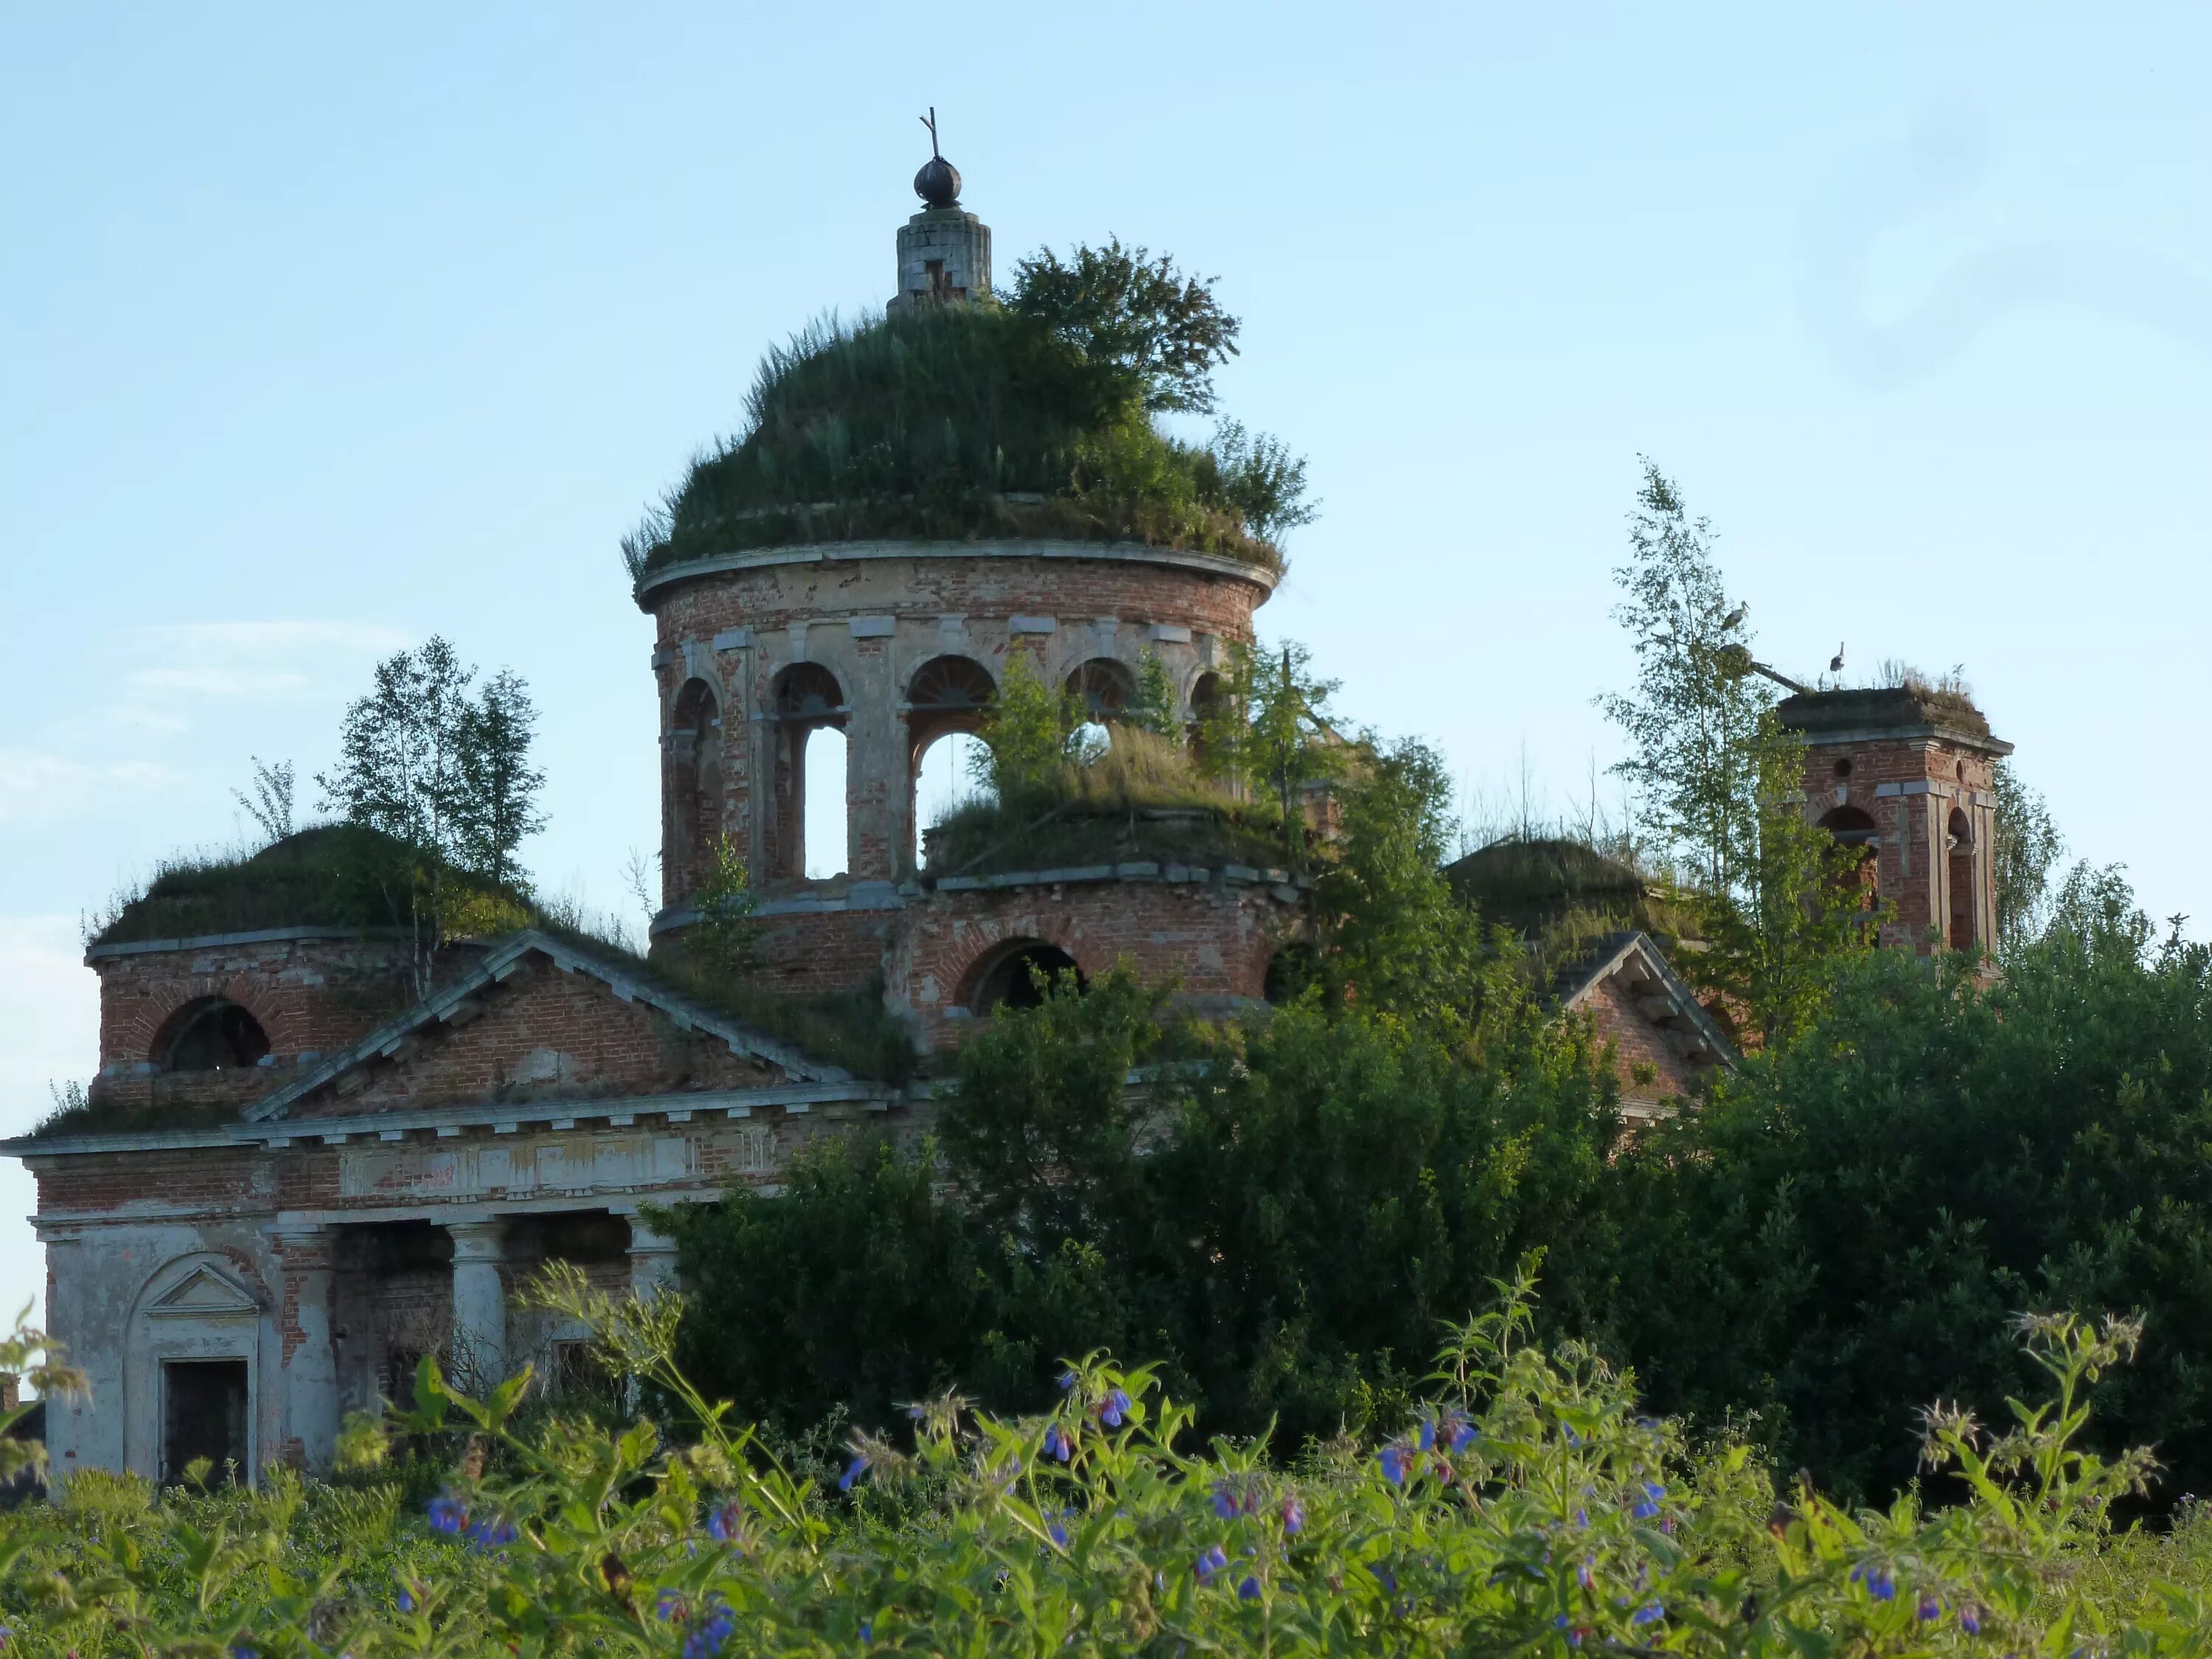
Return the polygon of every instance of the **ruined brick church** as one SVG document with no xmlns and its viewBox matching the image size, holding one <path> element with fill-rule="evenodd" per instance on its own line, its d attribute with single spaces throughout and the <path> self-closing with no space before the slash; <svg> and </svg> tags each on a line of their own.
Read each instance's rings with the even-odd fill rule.
<svg viewBox="0 0 2212 1659">
<path fill-rule="evenodd" d="M 46 1427 L 56 1478 L 92 1467 L 173 1480 L 191 1460 L 326 1467 L 343 1414 L 397 1391 L 425 1352 L 475 1380 L 574 1365 L 586 1334 L 518 1304 L 514 1292 L 539 1263 L 565 1259 L 608 1288 L 649 1291 L 673 1275 L 673 1244 L 641 1218 L 641 1206 L 711 1201 L 732 1182 L 768 1186 L 809 1137 L 926 1122 L 928 1091 L 855 1075 L 684 996 L 632 957 L 533 928 L 448 947 L 424 996 L 406 939 L 320 919 L 311 902 L 289 924 L 160 938 L 112 927 L 88 949 L 102 1006 L 95 1106 L 131 1109 L 134 1127 L 58 1127 L 7 1144 L 35 1173 L 51 1329 L 92 1381 L 89 1403 L 52 1402 Z M 664 908 L 652 925 L 656 955 L 693 927 L 704 865 L 726 836 L 759 878 L 762 974 L 793 992 L 878 991 L 924 1053 L 941 1051 L 1031 986 L 1030 967 L 1174 977 L 1195 1010 L 1225 1014 L 1265 999 L 1271 961 L 1298 936 L 1306 886 L 1282 868 L 1148 856 L 1141 837 L 1109 861 L 973 873 L 928 870 L 917 843 L 915 781 L 925 750 L 975 726 L 1013 655 L 1109 716 L 1134 696 L 1140 664 L 1156 655 L 1187 719 L 1205 707 L 1275 579 L 1260 564 L 1166 545 L 1021 539 L 836 541 L 728 551 L 651 570 L 636 592 L 657 627 L 651 706 L 662 767 Z M 1974 713 L 1905 691 L 1814 693 L 1784 706 L 1810 740 L 1807 808 L 1841 836 L 1867 846 L 1899 942 L 1992 940 L 1991 763 L 2006 750 Z M 1662 1110 L 1734 1051 L 1645 931 L 1601 939 L 1553 988 L 1562 1010 L 1588 1015 L 1614 1044 L 1631 1111 Z M 958 303 L 991 292 L 990 236 L 934 162 L 916 182 L 926 205 L 897 231 L 897 307 Z M 848 868 L 824 880 L 805 874 L 807 815 L 843 814 Z M 833 729 L 848 744 L 843 799 L 806 799 L 808 741 Z"/>
</svg>

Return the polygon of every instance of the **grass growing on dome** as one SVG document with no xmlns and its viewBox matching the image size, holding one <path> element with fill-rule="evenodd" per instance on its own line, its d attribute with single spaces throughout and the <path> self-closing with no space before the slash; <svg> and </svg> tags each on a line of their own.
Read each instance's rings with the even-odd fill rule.
<svg viewBox="0 0 2212 1659">
<path fill-rule="evenodd" d="M 1226 556 L 1278 571 L 1279 532 L 1304 520 L 1303 467 L 1272 441 L 1227 423 L 1211 446 L 1186 443 L 1161 433 L 1146 408 L 1145 381 L 1122 364 L 1097 362 L 1042 319 L 993 305 L 929 307 L 853 323 L 827 318 L 767 353 L 746 402 L 744 429 L 695 462 L 682 483 L 623 545 L 633 580 L 690 560 L 750 549 L 873 538 L 1128 541 Z"/>
</svg>

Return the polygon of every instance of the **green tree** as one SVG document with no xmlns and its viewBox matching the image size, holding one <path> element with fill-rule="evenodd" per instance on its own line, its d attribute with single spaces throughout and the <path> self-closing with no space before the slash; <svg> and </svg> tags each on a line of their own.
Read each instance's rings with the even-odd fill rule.
<svg viewBox="0 0 2212 1659">
<path fill-rule="evenodd" d="M 1208 412 L 1215 406 L 1212 372 L 1236 355 L 1240 321 L 1223 310 L 1212 291 L 1215 280 L 1185 277 L 1167 255 L 1153 256 L 1142 247 L 1125 248 L 1116 237 L 1101 250 L 1079 245 L 1064 261 L 1049 248 L 1017 263 L 1013 289 L 1001 298 L 1010 311 L 1041 324 L 1079 349 L 1092 363 L 1115 368 L 1136 390 L 1145 410 Z"/>
<path fill-rule="evenodd" d="M 261 830 L 264 848 L 288 838 L 295 832 L 295 766 L 290 760 L 266 764 L 258 756 L 251 757 L 254 774 L 252 795 L 234 788 L 233 797 Z"/>
<path fill-rule="evenodd" d="M 383 889 L 392 910 L 411 918 L 417 994 L 428 994 L 437 953 L 452 933 L 488 931 L 520 923 L 521 914 L 506 891 L 522 885 L 514 854 L 518 843 L 545 822 L 534 803 L 544 776 L 528 763 L 535 715 L 522 680 L 503 671 L 471 696 L 477 670 L 462 663 L 448 641 L 434 635 L 416 651 L 401 651 L 377 665 L 371 691 L 349 706 L 342 725 L 340 765 L 316 776 L 326 810 L 393 838 L 403 855 L 362 875 Z"/>
<path fill-rule="evenodd" d="M 1051 806 L 1066 763 L 1067 739 L 1078 723 L 1079 712 L 1073 698 L 1049 688 L 1036 672 L 1028 652 L 1011 651 L 995 693 L 983 711 L 978 732 L 982 745 L 970 754 L 971 779 L 980 788 L 994 794 L 1008 811 L 1017 814 L 1034 812 Z"/>
<path fill-rule="evenodd" d="M 1182 723 L 1178 716 L 1175 686 L 1158 651 L 1147 650 L 1140 656 L 1135 698 L 1123 717 L 1128 724 L 1162 738 L 1179 741 L 1182 736 Z"/>
<path fill-rule="evenodd" d="M 524 878 L 514 856 L 522 841 L 543 829 L 546 821 L 536 801 L 545 775 L 530 763 L 537 715 L 525 682 L 510 670 L 501 670 L 483 684 L 475 700 L 461 708 L 458 722 L 453 844 L 457 863 L 500 884 L 520 885 Z"/>
<path fill-rule="evenodd" d="M 695 898 L 700 919 L 684 936 L 684 949 L 694 963 L 711 978 L 726 982 L 745 979 L 757 969 L 758 947 L 757 896 L 750 884 L 748 867 L 730 836 L 718 835 L 709 851 Z"/>
<path fill-rule="evenodd" d="M 1310 792 L 1325 788 L 1346 771 L 1348 745 L 1331 729 L 1327 703 L 1340 683 L 1314 677 L 1307 647 L 1287 641 L 1278 651 L 1258 649 L 1238 642 L 1231 645 L 1221 695 L 1201 717 L 1199 736 L 1200 763 L 1206 774 L 1243 794 L 1249 808 L 1279 834 L 1287 858 L 1300 867 L 1309 862 L 1307 805 Z"/>
<path fill-rule="evenodd" d="M 1321 502 L 1308 500 L 1307 461 L 1291 454 L 1285 445 L 1270 434 L 1249 433 L 1241 422 L 1227 421 L 1218 428 L 1206 455 L 1215 472 L 1211 490 L 1237 510 L 1251 534 L 1279 544 L 1289 531 L 1309 525 L 1319 516 Z M 1202 491 L 1209 481 L 1200 478 Z"/>
<path fill-rule="evenodd" d="M 2009 758 L 2000 757 L 1995 765 L 1994 790 L 1996 799 L 1992 842 L 1998 944 L 2006 947 L 2033 936 L 2043 922 L 2048 905 L 2050 875 L 2064 853 L 2065 843 L 2052 818 L 2043 794 L 2022 781 Z"/>
<path fill-rule="evenodd" d="M 1858 856 L 1808 823 L 1802 809 L 1803 740 L 1778 720 L 1771 688 L 1748 672 L 1752 637 L 1723 586 L 1709 520 L 1692 518 L 1677 487 L 1648 460 L 1630 526 L 1631 561 L 1614 573 L 1625 598 L 1613 614 L 1629 632 L 1638 662 L 1636 690 L 1601 697 L 1599 705 L 1629 739 L 1630 754 L 1613 769 L 1632 783 L 1641 833 L 1677 875 L 1710 949 L 1686 956 L 1680 965 L 1696 980 L 1733 998 L 1769 1039 L 1783 1039 L 1810 1018 L 1833 959 L 1872 947 L 1875 928 L 1854 874 Z"/>
</svg>

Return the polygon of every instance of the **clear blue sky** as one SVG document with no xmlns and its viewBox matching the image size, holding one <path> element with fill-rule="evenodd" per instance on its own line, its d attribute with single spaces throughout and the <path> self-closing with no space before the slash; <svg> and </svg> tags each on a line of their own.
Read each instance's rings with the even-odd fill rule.
<svg viewBox="0 0 2212 1659">
<path fill-rule="evenodd" d="M 1965 672 L 2081 855 L 2127 862 L 2149 908 L 2212 920 L 2212 776 L 2200 763 L 2212 437 L 2212 13 L 2203 7 L 15 7 L 0 41 L 0 1129 L 22 1128 L 94 1060 L 93 976 L 78 963 L 77 917 L 173 848 L 229 840 L 250 754 L 327 766 L 338 714 L 378 654 L 441 629 L 474 659 L 526 674 L 541 702 L 552 828 L 530 851 L 541 884 L 617 907 L 623 857 L 657 837 L 649 624 L 629 602 L 615 544 L 697 445 L 733 426 L 759 349 L 824 307 L 880 304 L 930 103 L 1000 257 L 1112 234 L 1176 252 L 1245 319 L 1244 356 L 1221 377 L 1225 409 L 1302 449 L 1326 506 L 1261 624 L 1311 644 L 1353 720 L 1437 739 L 1471 787 L 1508 793 L 1526 763 L 1556 805 L 1616 751 L 1589 699 L 1626 681 L 1629 658 L 1607 612 L 1639 452 L 1652 454 L 1710 516 L 1769 659 L 1810 672 L 1844 641 L 1855 672 L 1891 656 Z M 0 1297 L 30 1294 L 40 1273 L 27 1229 L 0 1219 Z M 0 1218 L 30 1207 L 14 1165 L 0 1175 Z"/>
</svg>

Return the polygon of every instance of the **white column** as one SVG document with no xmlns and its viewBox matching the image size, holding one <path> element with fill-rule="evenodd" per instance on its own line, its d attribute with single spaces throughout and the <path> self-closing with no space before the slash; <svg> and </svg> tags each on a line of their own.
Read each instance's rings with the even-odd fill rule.
<svg viewBox="0 0 2212 1659">
<path fill-rule="evenodd" d="M 284 1441 L 278 1455 L 311 1471 L 327 1471 L 334 1456 L 338 1417 L 336 1355 L 332 1337 L 332 1304 L 334 1228 L 319 1224 L 271 1229 L 279 1252 L 278 1273 L 282 1287 L 280 1390 Z"/>
<path fill-rule="evenodd" d="M 463 1390 L 482 1397 L 507 1378 L 507 1335 L 504 1289 L 500 1271 L 505 1260 L 506 1222 L 495 1219 L 446 1224 L 453 1241 L 453 1318 L 455 1382 Z"/>
<path fill-rule="evenodd" d="M 629 1249 L 632 1293 L 639 1301 L 648 1300 L 664 1287 L 672 1291 L 677 1288 L 677 1243 L 673 1238 L 653 1230 L 639 1215 L 629 1217 L 632 1237 Z"/>
</svg>

